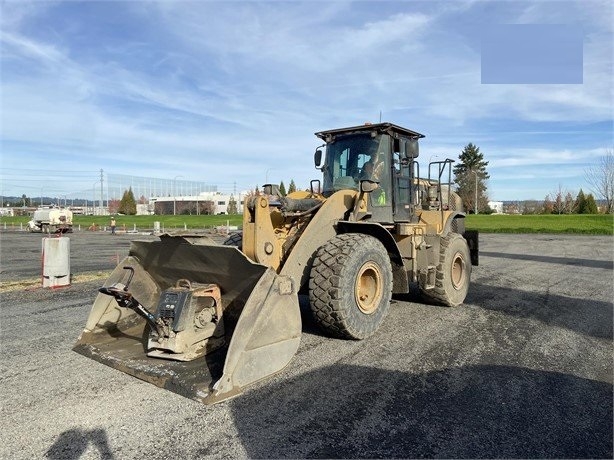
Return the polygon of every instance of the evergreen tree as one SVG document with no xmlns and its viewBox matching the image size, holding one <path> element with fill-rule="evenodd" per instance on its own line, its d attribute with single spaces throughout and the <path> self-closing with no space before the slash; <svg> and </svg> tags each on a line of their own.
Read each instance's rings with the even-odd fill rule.
<svg viewBox="0 0 614 460">
<path fill-rule="evenodd" d="M 125 215 L 136 215 L 136 201 L 133 192 L 130 186 L 129 190 L 125 191 L 120 202 L 118 212 Z"/>
<path fill-rule="evenodd" d="M 282 197 L 285 196 L 286 196 L 286 191 L 285 186 L 283 180 L 282 180 L 279 185 L 279 190 Z"/>
<path fill-rule="evenodd" d="M 590 194 L 586 196 L 586 214 L 598 214 L 598 209 L 593 195 L 591 194 Z"/>
<path fill-rule="evenodd" d="M 575 212 L 579 214 L 597 214 L 598 212 L 597 206 L 593 194 L 585 195 L 582 189 L 578 193 L 575 204 Z"/>
<path fill-rule="evenodd" d="M 581 188 L 577 196 L 575 204 L 576 213 L 581 214 L 587 214 L 587 202 L 586 197 L 582 189 Z"/>
<path fill-rule="evenodd" d="M 293 179 L 291 179 L 288 189 L 288 194 L 296 191 L 296 187 L 295 183 Z"/>
<path fill-rule="evenodd" d="M 486 209 L 488 200 L 486 193 L 487 187 L 485 181 L 491 177 L 486 171 L 487 162 L 477 146 L 469 142 L 465 147 L 459 156 L 460 162 L 453 167 L 454 176 L 454 180 L 458 187 L 456 191 L 460 195 L 465 211 L 473 210 L 473 212 Z M 478 195 L 477 203 L 475 201 L 476 180 Z"/>
<path fill-rule="evenodd" d="M 238 214 L 237 202 L 236 201 L 233 195 L 231 195 L 229 201 L 227 209 L 229 215 L 234 215 Z"/>
</svg>

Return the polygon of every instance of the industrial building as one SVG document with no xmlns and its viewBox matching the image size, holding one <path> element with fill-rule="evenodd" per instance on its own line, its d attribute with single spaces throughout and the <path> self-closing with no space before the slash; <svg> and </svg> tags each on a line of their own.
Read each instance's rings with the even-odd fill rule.
<svg viewBox="0 0 614 460">
<path fill-rule="evenodd" d="M 166 196 L 161 196 L 151 197 L 147 206 L 147 214 L 167 215 L 169 214 L 178 215 L 182 214 L 203 215 L 229 214 L 229 204 L 234 200 L 236 205 L 236 213 L 242 213 L 243 209 L 243 201 L 248 192 L 239 192 L 236 196 L 219 192 L 202 192 L 196 195 Z"/>
</svg>

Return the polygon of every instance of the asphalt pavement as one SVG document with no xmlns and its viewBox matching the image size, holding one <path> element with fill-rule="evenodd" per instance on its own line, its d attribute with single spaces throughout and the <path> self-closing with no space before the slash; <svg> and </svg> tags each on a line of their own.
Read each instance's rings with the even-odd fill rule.
<svg viewBox="0 0 614 460">
<path fill-rule="evenodd" d="M 93 279 L 59 289 L 44 289 L 39 285 L 41 235 L 4 231 L 0 235 L 1 312 L 0 335 L 1 459 L 187 458 L 612 458 L 613 379 L 612 356 L 614 239 L 602 236 L 538 235 L 480 235 L 480 266 L 474 267 L 471 289 L 464 305 L 454 308 L 427 305 L 415 294 L 394 298 L 389 315 L 376 335 L 360 342 L 325 337 L 312 320 L 303 297 L 303 335 L 298 353 L 283 371 L 253 386 L 238 398 L 209 407 L 146 383 L 77 354 L 70 349 L 82 330 L 104 274 L 127 254 L 130 239 L 154 236 L 80 232 L 71 235 L 71 274 L 93 273 Z"/>
</svg>

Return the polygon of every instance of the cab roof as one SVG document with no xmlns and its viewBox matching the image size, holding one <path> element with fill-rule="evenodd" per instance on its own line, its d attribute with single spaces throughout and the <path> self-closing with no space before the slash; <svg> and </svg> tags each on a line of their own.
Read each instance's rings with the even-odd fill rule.
<svg viewBox="0 0 614 460">
<path fill-rule="evenodd" d="M 425 138 L 424 135 L 388 122 L 374 124 L 368 123 L 358 126 L 316 132 L 315 135 L 328 143 L 334 136 L 338 135 L 369 132 L 387 133 L 395 137 L 407 137 L 413 139 Z"/>
</svg>

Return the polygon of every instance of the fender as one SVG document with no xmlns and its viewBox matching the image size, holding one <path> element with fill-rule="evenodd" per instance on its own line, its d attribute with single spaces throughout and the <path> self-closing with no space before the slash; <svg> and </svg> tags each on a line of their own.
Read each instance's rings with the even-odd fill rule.
<svg viewBox="0 0 614 460">
<path fill-rule="evenodd" d="M 443 235 L 446 235 L 452 231 L 461 234 L 467 242 L 470 252 L 471 263 L 474 267 L 479 265 L 479 234 L 477 230 L 465 230 L 465 225 L 464 221 L 466 214 L 461 212 L 455 212 L 449 216 L 443 231 Z M 457 220 L 457 228 L 453 230 L 452 226 L 455 219 Z"/>
<path fill-rule="evenodd" d="M 465 212 L 455 211 L 451 211 L 446 221 L 442 234 L 444 236 L 451 232 L 455 232 L 462 235 L 465 230 L 464 220 L 466 216 Z M 459 220 L 458 224 L 460 224 L 460 228 L 454 229 L 452 228 L 453 222 L 455 219 Z"/>
<path fill-rule="evenodd" d="M 338 234 L 349 233 L 359 233 L 369 235 L 378 239 L 385 247 L 389 255 L 391 262 L 393 274 L 393 294 L 409 293 L 409 279 L 406 272 L 401 254 L 396 242 L 390 232 L 379 223 L 339 221 L 336 226 Z"/>
<path fill-rule="evenodd" d="M 358 192 L 351 190 L 341 190 L 328 197 L 312 218 L 285 261 L 279 273 L 292 279 L 295 286 L 307 287 L 313 258 L 318 248 L 336 235 L 335 223 L 346 216 L 353 208 Z"/>
</svg>

